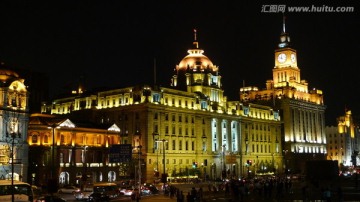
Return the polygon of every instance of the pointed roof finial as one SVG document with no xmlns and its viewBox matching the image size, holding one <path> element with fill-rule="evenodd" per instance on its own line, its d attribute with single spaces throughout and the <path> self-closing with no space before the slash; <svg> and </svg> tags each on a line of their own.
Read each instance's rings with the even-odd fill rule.
<svg viewBox="0 0 360 202">
<path fill-rule="evenodd" d="M 196 29 L 192 30 L 194 31 L 194 42 L 193 43 L 196 47 L 197 48 L 198 48 L 197 35 L 197 30 Z"/>
<path fill-rule="evenodd" d="M 197 31 L 198 30 L 194 29 L 194 41 L 197 41 Z"/>
<path fill-rule="evenodd" d="M 286 33 L 285 24 L 286 17 L 283 11 L 283 33 Z"/>
</svg>

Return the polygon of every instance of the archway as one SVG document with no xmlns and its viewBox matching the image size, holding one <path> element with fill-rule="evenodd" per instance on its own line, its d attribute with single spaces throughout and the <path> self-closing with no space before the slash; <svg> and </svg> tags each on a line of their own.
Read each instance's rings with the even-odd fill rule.
<svg viewBox="0 0 360 202">
<path fill-rule="evenodd" d="M 109 182 L 113 182 L 116 181 L 116 173 L 113 171 L 109 171 L 108 176 L 108 180 Z"/>
<path fill-rule="evenodd" d="M 68 172 L 62 172 L 61 174 L 60 172 L 59 179 L 59 184 L 61 185 L 65 185 L 70 184 L 69 180 L 69 176 L 70 176 Z"/>
</svg>

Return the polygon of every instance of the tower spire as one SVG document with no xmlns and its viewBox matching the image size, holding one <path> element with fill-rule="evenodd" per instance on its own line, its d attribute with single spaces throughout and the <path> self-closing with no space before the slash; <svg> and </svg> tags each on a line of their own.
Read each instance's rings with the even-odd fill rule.
<svg viewBox="0 0 360 202">
<path fill-rule="evenodd" d="M 284 13 L 283 14 L 283 33 L 286 33 L 286 31 L 285 27 L 286 23 L 285 24 L 286 17 Z"/>
<path fill-rule="evenodd" d="M 278 45 L 279 49 L 280 48 L 290 47 L 290 37 L 286 32 L 286 22 L 285 24 L 286 17 L 284 13 L 283 14 L 283 21 L 282 25 L 283 23 L 282 31 L 280 35 L 280 43 Z"/>
<path fill-rule="evenodd" d="M 197 30 L 196 29 L 192 30 L 194 31 L 194 42 L 193 43 L 196 47 L 197 48 L 198 48 L 197 35 Z"/>
<path fill-rule="evenodd" d="M 194 29 L 194 41 L 197 41 L 197 31 L 198 30 Z"/>
</svg>

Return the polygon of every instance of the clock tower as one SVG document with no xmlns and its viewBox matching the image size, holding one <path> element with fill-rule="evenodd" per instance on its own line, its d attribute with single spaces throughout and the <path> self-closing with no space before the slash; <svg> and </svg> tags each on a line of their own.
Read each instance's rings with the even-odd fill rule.
<svg viewBox="0 0 360 202">
<path fill-rule="evenodd" d="M 290 36 L 286 33 L 285 26 L 285 18 L 283 21 L 283 29 L 280 36 L 280 41 L 274 55 L 275 65 L 272 70 L 273 74 L 273 79 L 266 80 L 266 89 L 261 89 L 255 86 L 240 88 L 240 99 L 250 103 L 262 104 L 266 103 L 269 106 L 273 107 L 275 111 L 279 109 L 279 114 L 283 121 L 282 136 L 284 165 L 284 172 L 301 173 L 306 171 L 306 165 L 304 159 L 321 160 L 325 160 L 327 150 L 326 146 L 325 123 L 325 111 L 326 107 L 324 104 L 322 90 L 312 87 L 310 91 L 308 81 L 301 79 L 300 70 L 297 64 L 297 57 L 296 50 L 291 47 L 290 40 Z"/>
<path fill-rule="evenodd" d="M 274 87 L 291 86 L 298 86 L 298 83 L 300 83 L 300 70 L 297 65 L 297 54 L 295 49 L 291 48 L 290 37 L 288 33 L 286 33 L 285 24 L 285 16 L 283 19 L 283 28 L 282 32 L 280 36 L 280 42 L 277 49 L 275 51 L 275 66 L 273 70 Z M 300 87 L 303 88 L 304 86 Z"/>
</svg>

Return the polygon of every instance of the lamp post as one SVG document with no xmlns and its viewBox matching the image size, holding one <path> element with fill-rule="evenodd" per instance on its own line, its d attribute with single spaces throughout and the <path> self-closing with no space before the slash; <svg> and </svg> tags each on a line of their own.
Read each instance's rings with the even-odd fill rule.
<svg viewBox="0 0 360 202">
<path fill-rule="evenodd" d="M 61 128 L 55 123 L 54 123 L 47 127 L 50 129 L 52 129 L 52 139 L 51 156 L 51 164 L 50 175 L 50 179 L 48 179 L 48 184 L 49 190 L 48 190 L 51 194 L 56 192 L 57 190 L 57 182 L 54 175 L 55 167 L 55 132 L 55 128 Z"/>
<path fill-rule="evenodd" d="M 10 105 L 11 108 L 8 112 L 7 120 L 6 120 L 9 125 L 6 125 L 6 130 L 5 128 L 6 136 L 6 141 L 11 144 L 10 156 L 11 162 L 11 201 L 14 202 L 15 200 L 14 194 L 15 189 L 14 184 L 14 175 L 15 169 L 14 165 L 15 157 L 14 159 L 15 153 L 15 148 L 16 150 L 15 144 L 19 144 L 21 141 L 20 125 L 19 118 L 21 112 L 19 111 L 21 110 L 18 106 L 19 103 L 16 101 L 20 98 L 18 96 L 17 87 L 13 85 L 13 92 L 10 97 L 12 99 L 12 103 Z"/>
<path fill-rule="evenodd" d="M 56 124 L 53 124 L 47 128 L 53 129 L 52 130 L 52 141 L 51 158 L 51 163 L 50 178 L 52 179 L 54 178 L 55 162 L 55 144 L 56 146 L 55 141 L 55 128 L 59 128 L 58 127 Z"/>
<path fill-rule="evenodd" d="M 283 150 L 283 157 L 284 161 L 283 159 L 284 163 L 283 161 L 283 166 L 285 174 L 286 176 L 288 172 L 287 169 L 288 169 L 287 166 L 287 156 L 286 158 L 288 151 L 289 150 Z"/>
<path fill-rule="evenodd" d="M 249 142 L 247 137 L 245 140 L 246 147 L 245 150 L 246 148 L 245 154 L 248 154 L 248 146 Z"/>
<path fill-rule="evenodd" d="M 7 106 L 4 101 L 2 106 L 2 110 L 5 107 L 9 107 L 8 115 L 6 124 L 9 123 L 11 124 L 7 125 L 6 126 L 5 133 L 6 137 L 6 141 L 11 144 L 11 148 L 9 156 L 11 160 L 11 162 L 9 161 L 11 164 L 11 201 L 14 202 L 15 198 L 14 197 L 14 157 L 15 139 L 19 137 L 20 138 L 19 128 L 18 115 L 20 115 L 16 112 L 19 110 L 17 106 L 18 94 L 17 90 L 17 86 L 13 85 L 15 86 L 10 87 L 9 90 L 9 98 L 10 98 L 12 102 Z"/>
<path fill-rule="evenodd" d="M 14 155 L 15 141 L 17 138 L 21 138 L 21 134 L 14 131 L 12 125 L 13 127 L 13 123 L 12 122 L 10 131 L 11 130 L 10 134 L 7 133 L 7 137 L 11 138 L 11 149 L 10 153 L 11 161 L 11 184 L 12 190 L 11 188 L 12 202 L 16 201 L 15 200 L 14 195 L 14 163 Z"/>
<path fill-rule="evenodd" d="M 140 144 L 138 147 L 138 171 L 139 179 L 139 183 L 138 188 L 139 186 L 138 190 L 139 188 L 139 193 L 141 196 L 141 173 L 142 175 L 141 166 L 141 150 L 142 146 Z"/>
<path fill-rule="evenodd" d="M 275 153 L 272 153 L 272 167 L 274 175 L 276 174 L 276 170 L 275 166 L 274 157 Z"/>
<path fill-rule="evenodd" d="M 153 139 L 154 143 L 153 148 L 154 146 L 153 153 L 157 152 L 156 153 L 156 171 L 158 174 L 159 170 L 158 155 L 159 154 L 158 143 L 159 141 L 158 140 L 159 134 L 156 132 L 154 132 L 153 135 Z"/>
<path fill-rule="evenodd" d="M 85 187 L 87 179 L 87 157 L 86 159 L 87 154 L 87 150 L 88 146 L 86 144 L 84 147 L 83 165 L 83 169 L 82 182 L 83 182 L 82 185 L 82 192 L 85 188 Z"/>
<path fill-rule="evenodd" d="M 226 144 L 222 145 L 222 166 L 221 164 L 222 168 L 222 177 L 223 179 L 226 178 L 226 168 L 225 155 L 226 145 L 224 145 Z"/>
<path fill-rule="evenodd" d="M 167 176 L 166 172 L 165 161 L 165 142 L 167 142 L 167 140 L 163 139 L 155 142 L 162 142 L 163 144 L 163 158 L 162 163 L 163 161 L 163 167 L 162 180 L 165 186 Z"/>
</svg>

